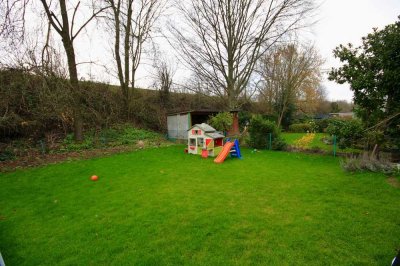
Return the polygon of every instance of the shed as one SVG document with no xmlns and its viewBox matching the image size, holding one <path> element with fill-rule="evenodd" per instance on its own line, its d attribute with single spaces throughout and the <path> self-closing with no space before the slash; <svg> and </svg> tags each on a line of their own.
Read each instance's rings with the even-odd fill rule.
<svg viewBox="0 0 400 266">
<path fill-rule="evenodd" d="M 185 111 L 172 113 L 168 113 L 167 118 L 168 138 L 172 139 L 183 140 L 187 140 L 188 135 L 187 132 L 193 125 L 199 124 L 206 123 L 209 118 L 213 115 L 217 114 L 221 111 L 213 110 L 191 110 L 189 111 Z M 239 133 L 238 114 L 238 110 L 231 111 L 234 116 L 233 126 L 231 132 L 230 130 L 230 135 L 234 135 Z"/>
</svg>

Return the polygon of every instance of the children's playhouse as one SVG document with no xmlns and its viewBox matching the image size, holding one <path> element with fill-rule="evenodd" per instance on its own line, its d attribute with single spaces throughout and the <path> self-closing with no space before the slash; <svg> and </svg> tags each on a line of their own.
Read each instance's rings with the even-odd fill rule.
<svg viewBox="0 0 400 266">
<path fill-rule="evenodd" d="M 201 154 L 204 158 L 209 156 L 213 157 L 219 154 L 222 149 L 224 135 L 218 132 L 212 127 L 207 124 L 203 123 L 201 124 L 197 124 L 192 127 L 188 131 L 188 153 L 193 154 Z"/>
</svg>

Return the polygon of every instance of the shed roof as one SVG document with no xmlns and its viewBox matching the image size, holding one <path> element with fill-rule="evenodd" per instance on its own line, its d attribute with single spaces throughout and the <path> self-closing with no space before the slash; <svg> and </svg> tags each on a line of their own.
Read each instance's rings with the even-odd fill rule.
<svg viewBox="0 0 400 266">
<path fill-rule="evenodd" d="M 225 112 L 223 110 L 209 109 L 198 109 L 196 110 L 186 110 L 178 112 L 171 112 L 167 114 L 167 116 L 171 116 L 179 114 L 181 115 L 190 113 L 196 115 L 207 115 L 216 114 L 221 112 Z M 229 111 L 233 113 L 235 112 L 239 112 L 239 109 L 233 109 Z"/>
</svg>

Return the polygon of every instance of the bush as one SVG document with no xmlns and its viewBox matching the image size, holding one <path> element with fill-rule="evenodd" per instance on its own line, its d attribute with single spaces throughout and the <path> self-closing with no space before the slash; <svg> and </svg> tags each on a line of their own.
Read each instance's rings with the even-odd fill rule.
<svg viewBox="0 0 400 266">
<path fill-rule="evenodd" d="M 240 111 L 238 114 L 238 118 L 239 122 L 240 130 L 243 131 L 245 126 L 249 125 L 251 118 L 252 118 L 252 114 L 250 112 L 246 111 Z"/>
<path fill-rule="evenodd" d="M 0 154 L 0 162 L 3 161 L 11 160 L 15 159 L 15 154 L 10 150 L 4 150 L 6 151 L 1 151 Z"/>
<path fill-rule="evenodd" d="M 289 126 L 289 131 L 295 133 L 303 133 L 312 132 L 312 125 L 309 123 L 297 123 Z"/>
<path fill-rule="evenodd" d="M 334 119 L 329 122 L 329 125 L 326 130 L 330 135 L 335 135 L 337 138 L 338 144 L 341 149 L 348 147 L 354 146 L 357 140 L 361 139 L 364 136 L 362 124 L 359 120 L 344 120 Z"/>
<path fill-rule="evenodd" d="M 361 157 L 350 157 L 341 162 L 341 165 L 344 170 L 350 172 L 360 172 L 365 171 L 374 172 L 378 172 L 386 174 L 397 174 L 399 171 L 395 165 L 386 160 L 382 159 L 379 160 L 375 158 L 369 157 L 368 153 L 364 153 Z"/>
<path fill-rule="evenodd" d="M 231 113 L 227 112 L 221 112 L 223 113 L 219 113 L 211 117 L 208 122 L 210 125 L 219 131 L 226 132 L 232 127 L 233 120 L 233 116 Z"/>
<path fill-rule="evenodd" d="M 280 133 L 277 126 L 274 122 L 264 119 L 258 115 L 252 118 L 250 122 L 249 129 L 250 138 L 249 143 L 251 147 L 263 149 L 268 148 L 269 144 L 269 134 L 272 133 L 272 149 L 277 150 L 281 150 L 286 147 L 286 143 L 279 136 Z"/>
<path fill-rule="evenodd" d="M 333 119 L 326 118 L 324 119 L 322 119 L 314 120 L 316 126 L 315 128 L 315 132 L 317 132 L 322 133 L 326 131 L 326 129 L 329 125 L 329 122 Z"/>
<path fill-rule="evenodd" d="M 143 140 L 150 141 L 157 141 L 161 139 L 161 135 L 160 134 L 142 129 L 135 128 L 128 124 L 121 124 L 123 125 L 118 125 L 112 128 L 106 129 L 99 132 L 94 132 L 94 131 L 86 133 L 84 137 L 84 141 L 80 143 L 76 143 L 73 138 L 73 134 L 68 134 L 63 141 L 63 147 L 60 151 L 74 151 L 87 150 L 102 147 L 112 147 L 124 145 L 131 145 Z"/>
</svg>

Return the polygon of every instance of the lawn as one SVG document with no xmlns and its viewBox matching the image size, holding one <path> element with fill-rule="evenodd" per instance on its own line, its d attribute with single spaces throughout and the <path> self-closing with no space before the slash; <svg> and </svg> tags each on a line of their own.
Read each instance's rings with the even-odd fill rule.
<svg viewBox="0 0 400 266">
<path fill-rule="evenodd" d="M 328 156 L 263 151 L 254 153 L 249 150 L 243 150 L 243 160 L 231 159 L 220 165 L 214 164 L 212 159 L 203 159 L 199 156 L 183 154 L 183 146 L 150 149 L 89 160 L 75 161 L 0 175 L 0 250 L 7 265 L 258 265 L 388 265 L 395 254 L 395 248 L 400 246 L 400 228 L 399 209 L 400 189 L 390 186 L 383 175 L 367 173 L 357 174 L 347 174 L 340 169 L 339 159 Z M 99 175 L 99 181 L 93 182 L 88 179 L 93 174 Z"/>
</svg>

